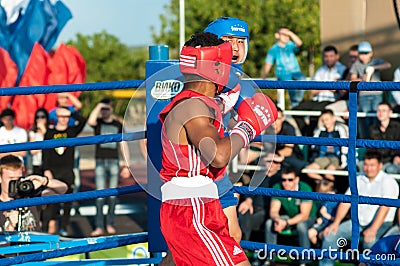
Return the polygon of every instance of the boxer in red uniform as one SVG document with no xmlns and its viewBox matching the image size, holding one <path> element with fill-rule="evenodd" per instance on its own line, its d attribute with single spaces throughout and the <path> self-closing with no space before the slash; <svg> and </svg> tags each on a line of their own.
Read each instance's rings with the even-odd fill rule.
<svg viewBox="0 0 400 266">
<path fill-rule="evenodd" d="M 230 65 L 232 57 L 232 48 L 230 43 L 223 41 L 213 34 L 201 32 L 192 36 L 182 49 L 180 57 L 180 68 L 185 78 L 185 88 L 160 112 L 160 119 L 163 125 L 162 132 L 162 166 L 160 177 L 164 183 L 161 188 L 162 196 L 162 203 L 160 213 L 161 230 L 171 252 L 176 265 L 250 265 L 245 254 L 236 241 L 229 235 L 227 219 L 223 212 L 219 200 L 217 188 L 214 181 L 220 179 L 224 176 L 228 162 L 239 153 L 240 149 L 248 145 L 251 140 L 276 120 L 277 112 L 274 104 L 268 97 L 261 93 L 257 93 L 252 97 L 241 102 L 238 108 L 238 123 L 231 131 L 229 136 L 224 137 L 221 109 L 214 98 L 227 85 L 230 73 Z"/>
</svg>

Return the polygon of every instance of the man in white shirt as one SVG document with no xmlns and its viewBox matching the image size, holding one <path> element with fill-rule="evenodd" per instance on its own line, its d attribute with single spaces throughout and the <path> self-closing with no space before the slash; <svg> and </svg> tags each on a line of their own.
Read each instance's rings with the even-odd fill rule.
<svg viewBox="0 0 400 266">
<path fill-rule="evenodd" d="M 314 80 L 319 81 L 336 81 L 341 80 L 346 69 L 346 66 L 339 62 L 339 55 L 338 51 L 335 46 L 329 45 L 324 48 L 323 53 L 323 59 L 324 65 L 319 68 L 315 74 Z M 336 94 L 336 90 L 311 90 L 312 100 L 303 101 L 296 107 L 292 110 L 305 110 L 322 111 L 327 106 L 333 103 L 337 100 Z M 295 116 L 295 120 L 297 124 L 299 129 L 303 136 L 312 136 L 313 132 L 316 127 L 318 123 L 318 117 L 314 116 L 310 117 L 310 121 L 309 125 L 306 124 L 304 116 Z"/>
<path fill-rule="evenodd" d="M 0 128 L 0 145 L 9 144 L 22 143 L 28 141 L 27 133 L 24 129 L 14 125 L 15 113 L 12 109 L 4 109 L 0 115 L 0 119 L 3 124 Z M 22 160 L 25 155 L 26 155 L 26 151 L 18 151 L 15 152 L 0 153 L 0 158 L 11 154 L 17 156 Z"/>
<path fill-rule="evenodd" d="M 370 149 L 366 151 L 364 159 L 364 164 L 363 168 L 364 174 L 357 177 L 358 194 L 362 196 L 379 197 L 397 199 L 399 194 L 399 188 L 395 179 L 382 171 L 382 166 L 381 155 L 379 151 Z M 358 215 L 360 228 L 360 232 L 363 237 L 362 244 L 364 249 L 370 249 L 375 242 L 389 229 L 393 222 L 395 216 L 396 208 L 392 207 L 364 204 L 359 204 L 358 209 Z M 343 221 L 350 208 L 350 203 L 340 203 L 338 207 L 336 215 L 333 222 L 324 231 L 324 239 L 322 245 L 322 250 L 334 249 L 338 249 L 337 241 L 341 238 L 351 240 L 352 226 L 351 220 Z M 320 261 L 319 265 L 334 265 L 334 261 L 330 259 L 324 259 Z M 345 194 L 350 195 L 350 188 Z"/>
</svg>

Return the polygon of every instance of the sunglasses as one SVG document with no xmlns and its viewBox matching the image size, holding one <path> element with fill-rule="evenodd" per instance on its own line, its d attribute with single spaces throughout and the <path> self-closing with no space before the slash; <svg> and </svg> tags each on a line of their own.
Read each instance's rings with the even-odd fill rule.
<svg viewBox="0 0 400 266">
<path fill-rule="evenodd" d="M 108 108 L 102 108 L 99 110 L 104 111 L 108 111 L 112 109 Z"/>
<path fill-rule="evenodd" d="M 288 182 L 293 182 L 294 180 L 294 178 L 285 179 L 283 178 L 281 179 L 282 181 L 282 183 L 287 181 Z"/>
<path fill-rule="evenodd" d="M 278 164 L 282 164 L 282 162 L 274 160 L 266 160 L 265 162 L 273 163 Z"/>
<path fill-rule="evenodd" d="M 369 52 L 359 52 L 359 54 L 361 54 L 365 55 L 371 53 Z"/>
<path fill-rule="evenodd" d="M 321 185 L 326 186 L 334 186 L 334 181 L 332 180 L 324 179 L 322 180 L 321 181 Z"/>
<path fill-rule="evenodd" d="M 57 115 L 58 118 L 68 118 L 71 116 L 63 115 Z"/>
<path fill-rule="evenodd" d="M 39 119 L 44 119 L 47 117 L 43 115 L 39 115 L 34 118 Z"/>
</svg>

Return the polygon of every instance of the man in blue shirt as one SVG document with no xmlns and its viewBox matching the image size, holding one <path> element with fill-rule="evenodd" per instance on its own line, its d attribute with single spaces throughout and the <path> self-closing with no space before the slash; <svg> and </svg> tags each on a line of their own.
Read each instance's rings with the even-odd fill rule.
<svg viewBox="0 0 400 266">
<path fill-rule="evenodd" d="M 300 67 L 296 58 L 295 54 L 299 49 L 303 42 L 298 36 L 287 28 L 282 27 L 277 30 L 275 37 L 277 41 L 268 51 L 265 61 L 265 65 L 262 74 L 262 79 L 265 79 L 269 73 L 273 65 L 275 64 L 275 74 L 278 80 L 298 80 L 305 79 L 305 75 L 301 71 Z M 303 99 L 304 94 L 304 90 L 289 90 L 289 94 L 291 103 L 291 107 L 297 106 Z"/>
</svg>

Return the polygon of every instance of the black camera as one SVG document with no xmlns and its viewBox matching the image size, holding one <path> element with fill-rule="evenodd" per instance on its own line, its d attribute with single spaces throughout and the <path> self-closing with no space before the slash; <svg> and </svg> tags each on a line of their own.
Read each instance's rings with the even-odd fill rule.
<svg viewBox="0 0 400 266">
<path fill-rule="evenodd" d="M 22 181 L 20 180 L 24 177 L 21 177 L 17 180 L 11 180 L 9 183 L 9 196 L 15 198 L 22 198 L 35 196 L 37 191 L 35 190 L 33 182 L 29 180 Z"/>
</svg>

